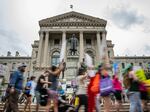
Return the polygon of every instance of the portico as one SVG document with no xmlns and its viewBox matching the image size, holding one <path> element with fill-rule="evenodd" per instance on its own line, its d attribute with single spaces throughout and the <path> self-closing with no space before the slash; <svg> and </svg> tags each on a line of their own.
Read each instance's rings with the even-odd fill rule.
<svg viewBox="0 0 150 112">
<path fill-rule="evenodd" d="M 82 61 L 84 57 L 84 53 L 87 53 L 93 58 L 94 64 L 98 64 L 102 62 L 109 63 L 108 50 L 106 35 L 107 34 L 105 29 L 106 25 L 107 22 L 105 20 L 97 18 L 83 14 L 75 12 L 70 12 L 64 14 L 45 19 L 39 21 L 40 28 L 39 35 L 40 39 L 39 40 L 39 44 L 37 50 L 38 52 L 36 62 L 36 68 L 46 68 L 51 66 L 52 65 L 57 65 L 59 62 L 59 54 L 63 43 L 67 41 L 66 48 L 65 57 L 64 59 L 67 64 L 67 70 L 65 74 L 69 78 L 74 77 L 76 74 L 77 69 Z M 77 51 L 76 55 L 71 55 L 70 52 L 70 45 L 69 40 L 72 36 L 74 34 L 78 42 L 77 43 Z"/>
</svg>

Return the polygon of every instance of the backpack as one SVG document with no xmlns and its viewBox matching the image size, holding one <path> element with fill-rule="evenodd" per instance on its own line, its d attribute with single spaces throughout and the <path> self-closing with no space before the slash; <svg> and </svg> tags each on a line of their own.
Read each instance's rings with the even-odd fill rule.
<svg viewBox="0 0 150 112">
<path fill-rule="evenodd" d="M 42 106 L 46 106 L 47 104 L 48 98 L 48 94 L 47 89 L 43 88 L 39 91 L 40 93 L 40 105 Z"/>
<path fill-rule="evenodd" d="M 101 96 L 107 96 L 114 92 L 113 83 L 111 79 L 109 78 L 111 77 L 104 77 L 106 78 L 101 78 L 100 83 L 100 92 Z"/>
</svg>

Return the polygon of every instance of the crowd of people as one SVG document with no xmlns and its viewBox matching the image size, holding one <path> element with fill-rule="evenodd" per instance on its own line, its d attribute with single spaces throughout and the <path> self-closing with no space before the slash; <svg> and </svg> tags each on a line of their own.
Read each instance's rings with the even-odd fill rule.
<svg viewBox="0 0 150 112">
<path fill-rule="evenodd" d="M 119 80 L 118 75 L 116 74 L 112 76 L 109 73 L 109 69 L 105 64 L 101 64 L 97 67 L 87 67 L 84 63 L 80 65 L 82 66 L 78 69 L 77 77 L 76 78 L 77 90 L 75 94 L 76 97 L 74 101 L 76 104 L 71 106 L 73 106 L 74 107 L 72 111 L 73 112 L 79 112 L 81 108 L 80 107 L 82 106 L 85 108 L 82 108 L 85 112 L 100 112 L 101 110 L 101 104 L 105 105 L 104 106 L 104 112 L 109 112 L 112 108 L 116 110 L 116 112 L 118 112 L 121 108 L 123 102 L 125 102 L 125 99 L 126 95 L 129 100 L 130 106 L 129 112 L 149 112 L 147 104 L 148 99 L 147 88 L 145 84 L 141 82 L 140 81 L 133 70 L 133 66 L 129 64 L 123 72 L 123 81 Z M 24 112 L 26 112 L 26 111 L 28 107 L 30 112 L 31 112 L 31 106 L 32 100 L 35 95 L 36 101 L 36 112 L 40 111 L 39 110 L 39 105 L 45 106 L 45 112 L 50 112 L 51 106 L 51 102 L 53 102 L 53 108 L 54 112 L 58 112 L 63 112 L 62 110 L 60 111 L 59 108 L 58 101 L 59 103 L 59 93 L 65 94 L 65 90 L 63 91 L 59 84 L 58 80 L 61 73 L 64 69 L 64 62 L 61 62 L 58 67 L 54 66 L 53 66 L 49 69 L 48 69 L 42 74 L 40 76 L 36 82 L 36 76 L 31 76 L 30 80 L 28 80 L 24 88 L 23 85 L 23 74 L 25 71 L 26 65 L 24 64 L 19 65 L 18 70 L 13 73 L 10 78 L 10 82 L 7 89 L 6 95 L 7 99 L 5 107 L 6 108 L 6 112 L 19 112 L 18 105 L 19 95 L 23 92 L 25 95 L 27 99 L 25 103 Z M 59 92 L 58 90 L 59 87 Z"/>
</svg>

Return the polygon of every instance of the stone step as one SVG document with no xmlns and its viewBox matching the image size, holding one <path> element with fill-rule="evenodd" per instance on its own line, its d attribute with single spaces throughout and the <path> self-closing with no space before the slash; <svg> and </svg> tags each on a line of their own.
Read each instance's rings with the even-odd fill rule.
<svg viewBox="0 0 150 112">
<path fill-rule="evenodd" d="M 125 103 L 127 104 L 123 104 L 120 110 L 120 112 L 129 112 L 129 103 Z M 24 106 L 24 104 L 20 104 L 22 105 L 19 105 L 19 111 L 22 112 L 23 112 Z M 45 107 L 41 106 L 40 105 L 39 112 L 45 112 Z M 32 104 L 31 107 L 32 112 L 35 112 L 36 105 L 34 104 Z M 4 109 L 3 108 L 4 104 L 0 103 L 0 112 Z M 113 107 L 112 106 L 111 112 L 116 112 L 115 108 Z M 101 105 L 101 112 L 105 111 L 104 110 L 103 105 Z M 148 104 L 149 106 L 150 108 L 150 104 Z M 82 112 L 82 108 L 81 111 L 79 112 Z M 27 108 L 27 110 L 28 110 L 28 109 Z"/>
</svg>

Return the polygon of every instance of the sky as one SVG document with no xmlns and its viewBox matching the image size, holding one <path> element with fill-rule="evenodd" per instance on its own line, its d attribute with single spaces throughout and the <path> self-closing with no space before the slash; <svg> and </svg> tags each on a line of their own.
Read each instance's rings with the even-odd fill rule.
<svg viewBox="0 0 150 112">
<path fill-rule="evenodd" d="M 124 56 L 124 55 L 133 56 L 137 55 L 140 56 L 145 55 L 150 56 L 150 12 L 149 14 L 150 6 L 150 0 L 0 0 L 0 55 L 6 55 L 7 51 L 11 51 L 13 56 L 16 53 L 14 52 L 19 51 L 20 55 L 29 56 L 31 55 L 32 49 L 31 44 L 33 44 L 34 40 L 38 40 L 39 38 L 38 32 L 40 28 L 39 27 L 38 21 L 46 18 L 65 13 L 71 11 L 70 5 L 73 5 L 73 11 L 74 11 L 101 18 L 107 20 L 107 28 L 106 26 L 107 34 L 107 39 L 112 40 L 113 44 L 115 44 L 114 51 L 115 51 L 115 55 L 119 55 Z"/>
</svg>

